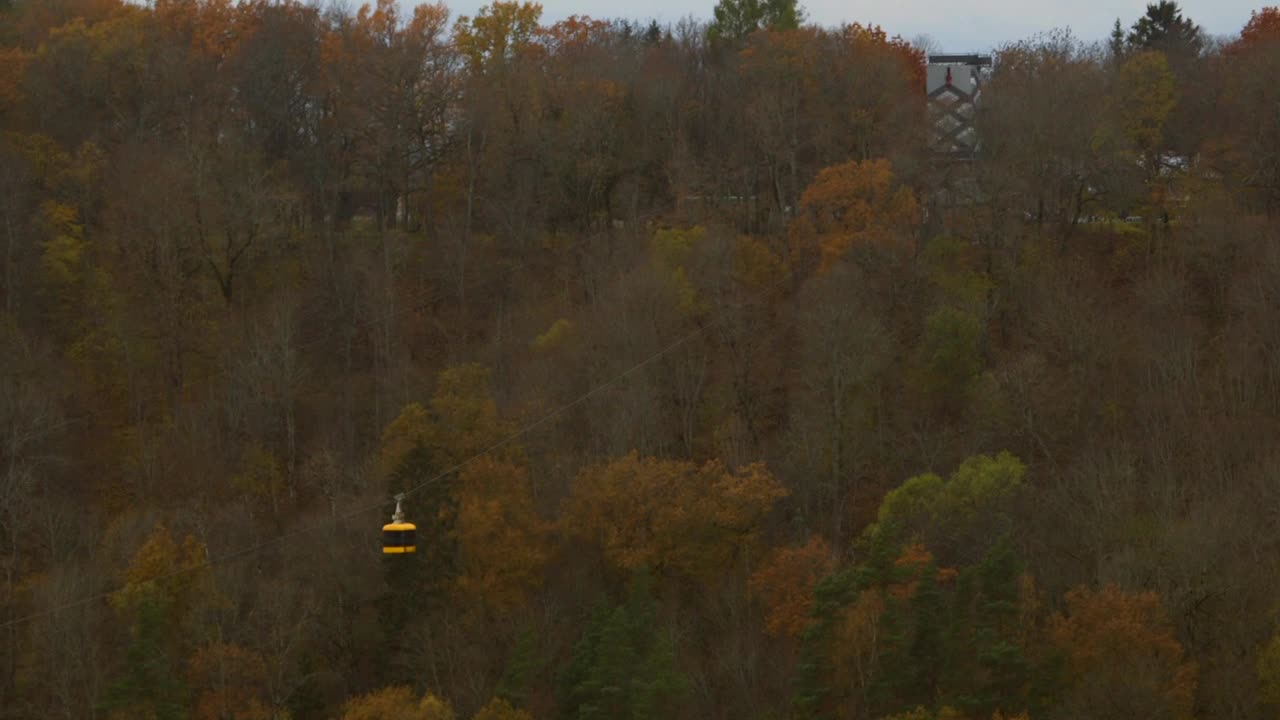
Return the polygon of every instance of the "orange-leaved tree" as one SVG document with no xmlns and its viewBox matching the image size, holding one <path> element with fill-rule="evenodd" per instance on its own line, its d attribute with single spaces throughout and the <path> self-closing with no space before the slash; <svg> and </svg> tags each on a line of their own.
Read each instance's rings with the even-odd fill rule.
<svg viewBox="0 0 1280 720">
<path fill-rule="evenodd" d="M 825 270 L 857 248 L 869 248 L 894 253 L 914 247 L 912 238 L 920 221 L 920 207 L 912 191 L 897 179 L 888 160 L 876 159 L 865 161 L 851 161 L 822 170 L 801 196 L 799 211 L 790 228 L 791 248 L 799 270 L 810 270 L 816 265 Z"/>
<path fill-rule="evenodd" d="M 767 630 L 771 635 L 798 638 L 810 620 L 814 602 L 814 585 L 835 568 L 835 559 L 831 549 L 823 539 L 815 536 L 802 546 L 776 548 L 750 578 L 749 587 L 762 600 L 768 610 L 766 621 Z"/>
<path fill-rule="evenodd" d="M 1280 41 L 1280 7 L 1270 6 L 1263 8 L 1259 11 L 1251 11 L 1250 19 L 1242 29 L 1238 44 L 1246 46 L 1253 46 Z"/>
<path fill-rule="evenodd" d="M 1068 688 L 1062 700 L 1064 710 L 1074 716 L 1099 718 L 1166 717 L 1184 720 L 1191 718 L 1196 684 L 1197 667 L 1187 659 L 1157 594 L 1153 592 L 1128 592 L 1110 584 L 1097 591 L 1081 586 L 1066 594 L 1067 612 L 1051 618 L 1049 635 L 1054 646 L 1065 657 Z"/>
</svg>

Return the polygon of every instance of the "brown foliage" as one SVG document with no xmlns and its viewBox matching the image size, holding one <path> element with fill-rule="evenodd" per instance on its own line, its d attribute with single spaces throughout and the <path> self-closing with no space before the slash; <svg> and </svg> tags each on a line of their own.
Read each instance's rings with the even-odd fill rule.
<svg viewBox="0 0 1280 720">
<path fill-rule="evenodd" d="M 486 458 L 467 465 L 459 477 L 457 529 L 462 555 L 462 573 L 458 580 L 458 589 L 464 598 L 475 599 L 498 612 L 508 611 L 522 603 L 531 591 L 536 590 L 542 579 L 542 570 L 548 556 L 547 528 L 534 509 L 530 484 L 525 469 Z"/>
<path fill-rule="evenodd" d="M 272 720 L 277 715 L 270 710 L 267 695 L 267 670 L 263 659 L 254 651 L 232 644 L 215 642 L 198 649 L 189 662 L 188 677 L 189 686 L 195 694 L 195 717 L 201 720 Z"/>
<path fill-rule="evenodd" d="M 759 462 L 731 472 L 719 460 L 701 464 L 641 457 L 635 452 L 606 464 L 589 467 L 578 476 L 564 514 L 565 532 L 597 544 L 610 562 L 620 569 L 653 568 L 659 570 L 674 569 L 696 578 L 710 579 L 730 566 L 740 550 L 754 541 L 762 529 L 762 522 L 774 503 L 788 493 Z"/>
</svg>

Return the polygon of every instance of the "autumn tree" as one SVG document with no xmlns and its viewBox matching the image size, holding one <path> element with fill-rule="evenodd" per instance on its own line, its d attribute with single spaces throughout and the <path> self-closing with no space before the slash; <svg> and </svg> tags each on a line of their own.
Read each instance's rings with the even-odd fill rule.
<svg viewBox="0 0 1280 720">
<path fill-rule="evenodd" d="M 526 471 L 519 467 L 484 459 L 465 467 L 458 479 L 457 533 L 461 562 L 458 589 L 463 598 L 476 598 L 483 604 L 499 612 L 507 611 L 520 605 L 541 583 L 541 571 L 549 553 L 546 540 L 546 527 L 534 508 L 532 491 Z"/>
<path fill-rule="evenodd" d="M 802 637 L 796 704 L 805 712 L 826 717 L 878 716 L 922 706 L 927 709 L 960 708 L 983 717 L 997 709 L 1021 711 L 1031 707 L 1030 682 L 1034 669 L 1023 648 L 1021 567 L 1011 545 L 1008 528 L 992 537 L 991 525 L 1001 523 L 996 507 L 1020 485 L 1021 463 L 1005 453 L 997 458 L 977 457 L 964 462 L 948 482 L 930 475 L 915 477 L 885 497 L 878 522 L 868 527 L 860 548 L 861 563 L 837 570 L 816 585 L 812 613 Z M 964 525 L 985 536 L 982 542 L 955 539 Z M 924 534 L 917 528 L 950 526 L 950 532 Z M 933 546 L 946 554 L 942 560 L 934 555 Z"/>
<path fill-rule="evenodd" d="M 185 716 L 188 689 L 180 670 L 180 657 L 185 645 L 180 634 L 200 593 L 208 593 L 205 548 L 189 534 L 179 547 L 166 525 L 158 524 L 137 552 L 125 574 L 126 585 L 112 597 L 112 603 L 130 619 L 130 641 L 122 671 L 107 691 L 102 708 L 113 717 L 135 717 L 140 715 L 177 720 Z"/>
<path fill-rule="evenodd" d="M 389 686 L 352 699 L 346 703 L 341 716 L 342 720 L 455 720 L 456 716 L 450 703 L 437 697 L 429 692 L 417 699 L 411 688 L 404 686 Z"/>
<path fill-rule="evenodd" d="M 769 609 L 765 627 L 773 635 L 798 637 L 808 622 L 814 603 L 812 594 L 814 585 L 834 569 L 834 559 L 831 550 L 821 538 L 815 536 L 802 546 L 776 549 L 753 574 L 750 581 L 751 588 L 764 602 Z"/>
<path fill-rule="evenodd" d="M 564 514 L 565 531 L 599 547 L 613 567 L 627 571 L 648 567 L 661 574 L 675 570 L 693 578 L 714 578 L 759 536 L 762 521 L 775 502 L 788 493 L 761 463 L 730 471 L 716 460 L 702 464 L 646 458 L 633 453 L 608 463 L 587 468 L 578 476 Z"/>
<path fill-rule="evenodd" d="M 471 720 L 532 720 L 532 715 L 528 712 L 514 707 L 504 699 L 496 698 L 485 705 L 473 716 Z"/>
<path fill-rule="evenodd" d="M 1270 6 L 1250 11 L 1250 19 L 1242 29 L 1240 33 L 1239 42 L 1246 46 L 1258 45 L 1264 43 L 1274 42 L 1280 38 L 1280 7 Z"/>
<path fill-rule="evenodd" d="M 1270 7 L 1252 14 L 1249 21 L 1241 31 L 1239 40 L 1227 47 L 1224 56 L 1226 71 L 1224 82 L 1223 132 L 1218 140 L 1210 146 L 1210 153 L 1218 164 L 1231 170 L 1224 179 L 1229 186 L 1237 187 L 1247 200 L 1257 199 L 1268 213 L 1275 213 L 1280 206 L 1280 166 L 1274 134 L 1257 124 L 1260 118 L 1258 113 L 1262 105 L 1273 102 L 1274 90 L 1262 80 L 1276 69 L 1275 48 L 1280 38 L 1280 10 Z"/>
<path fill-rule="evenodd" d="M 1154 50 L 1132 54 L 1119 69 L 1117 94 L 1113 95 L 1110 113 L 1112 122 L 1110 135 L 1103 141 L 1119 151 L 1121 157 L 1140 168 L 1140 184 L 1136 189 L 1138 207 L 1151 214 L 1166 212 L 1170 186 L 1168 181 L 1177 175 L 1166 164 L 1165 152 L 1167 148 L 1165 127 L 1177 103 L 1175 81 L 1165 55 Z"/>
<path fill-rule="evenodd" d="M 918 222 L 919 206 L 911 190 L 895 178 L 891 165 L 887 160 L 855 161 L 824 169 L 800 197 L 798 214 L 789 231 L 793 256 L 799 268 L 827 270 L 839 260 L 851 254 L 857 257 L 878 254 L 894 255 L 912 252 L 915 243 L 912 235 Z"/>
<path fill-rule="evenodd" d="M 460 15 L 454 25 L 454 43 L 467 61 L 470 72 L 479 73 L 498 70 L 531 46 L 536 39 L 542 8 L 540 4 L 528 2 L 506 2 L 498 1 L 482 7 L 474 17 Z"/>
<path fill-rule="evenodd" d="M 1098 589 L 1076 588 L 1067 594 L 1067 611 L 1053 618 L 1050 630 L 1052 642 L 1066 657 L 1069 689 L 1061 701 L 1071 712 L 1104 718 L 1130 717 L 1132 713 L 1155 713 L 1172 718 L 1191 718 L 1198 671 L 1194 663 L 1186 659 L 1183 648 L 1173 633 L 1159 597 L 1152 593 L 1130 593 L 1112 585 Z"/>
<path fill-rule="evenodd" d="M 201 648 L 192 656 L 187 673 L 188 686 L 193 694 L 194 717 L 200 720 L 266 720 L 273 717 L 267 696 L 267 668 L 261 657 L 254 652 L 233 644 L 214 642 Z"/>
</svg>

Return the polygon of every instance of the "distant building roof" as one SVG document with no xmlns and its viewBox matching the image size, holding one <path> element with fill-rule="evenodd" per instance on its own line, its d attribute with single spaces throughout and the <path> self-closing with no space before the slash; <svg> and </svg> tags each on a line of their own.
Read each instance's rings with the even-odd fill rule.
<svg viewBox="0 0 1280 720">
<path fill-rule="evenodd" d="M 929 64 L 958 64 L 982 66 L 990 66 L 993 58 L 989 55 L 969 54 L 935 54 L 928 57 Z"/>
</svg>

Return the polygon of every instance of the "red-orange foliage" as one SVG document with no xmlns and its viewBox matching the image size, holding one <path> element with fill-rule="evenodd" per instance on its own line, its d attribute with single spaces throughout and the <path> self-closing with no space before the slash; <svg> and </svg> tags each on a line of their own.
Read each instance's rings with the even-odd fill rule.
<svg viewBox="0 0 1280 720">
<path fill-rule="evenodd" d="M 1252 11 L 1250 19 L 1242 29 L 1240 35 L 1239 44 L 1251 47 L 1264 43 L 1280 40 L 1280 7 L 1270 6 L 1258 11 Z"/>
<path fill-rule="evenodd" d="M 777 548 L 750 578 L 750 588 L 763 602 L 768 609 L 766 624 L 768 632 L 776 636 L 798 637 L 808 623 L 814 603 L 813 591 L 815 584 L 834 569 L 835 561 L 830 548 L 820 537 L 813 537 L 804 546 Z"/>
<path fill-rule="evenodd" d="M 903 548 L 902 554 L 894 561 L 895 566 L 908 574 L 906 582 L 889 585 L 888 590 L 891 594 L 900 599 L 906 599 L 914 596 L 920 581 L 924 576 L 924 572 L 934 561 L 934 557 L 922 544 L 916 543 Z M 943 583 L 953 579 L 958 576 L 958 571 L 953 568 L 935 568 L 935 582 Z"/>
</svg>

